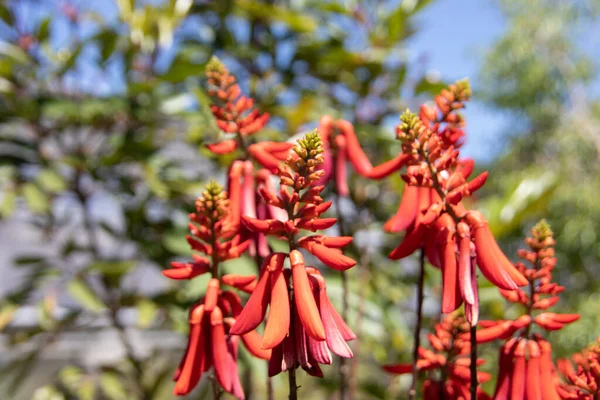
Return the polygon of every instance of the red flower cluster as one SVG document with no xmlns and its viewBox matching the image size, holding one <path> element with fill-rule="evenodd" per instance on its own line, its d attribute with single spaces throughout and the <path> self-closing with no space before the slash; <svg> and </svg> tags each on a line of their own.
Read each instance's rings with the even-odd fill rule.
<svg viewBox="0 0 600 400">
<path fill-rule="evenodd" d="M 494 399 L 532 399 L 551 400 L 558 399 L 557 387 L 554 383 L 551 345 L 538 333 L 530 333 L 535 324 L 545 330 L 559 330 L 566 324 L 579 320 L 579 314 L 559 314 L 545 311 L 536 316 L 531 315 L 537 310 L 546 310 L 558 301 L 557 294 L 565 289 L 552 281 L 552 271 L 556 264 L 553 248 L 555 244 L 552 232 L 545 221 L 541 221 L 531 229 L 532 237 L 526 238 L 525 242 L 531 250 L 519 250 L 519 256 L 531 264 L 530 268 L 521 262 L 517 263 L 517 269 L 527 279 L 530 290 L 529 294 L 520 289 L 509 291 L 500 289 L 507 301 L 524 305 L 525 314 L 513 321 L 481 321 L 482 330 L 477 331 L 476 339 L 479 344 L 497 339 L 509 340 L 500 349 L 498 379 Z"/>
<path fill-rule="evenodd" d="M 474 169 L 472 160 L 459 160 L 459 150 L 464 134 L 462 117 L 456 111 L 464 107 L 464 103 L 470 96 L 470 87 L 465 80 L 452 85 L 435 98 L 437 109 L 422 105 L 419 117 L 407 111 L 401 117 L 401 123 L 397 129 L 397 137 L 402 143 L 403 154 L 409 157 L 406 173 L 402 176 L 407 185 L 398 212 L 384 227 L 389 231 L 407 230 L 402 243 L 390 254 L 390 259 L 400 259 L 408 256 L 420 248 L 424 249 L 431 263 L 442 269 L 443 281 L 442 313 L 453 312 L 465 301 L 467 320 L 475 326 L 478 319 L 478 302 L 475 266 L 479 265 L 481 271 L 494 285 L 507 290 L 513 290 L 528 283 L 521 273 L 516 269 L 499 248 L 484 218 L 478 211 L 467 211 L 461 202 L 463 198 L 470 196 L 484 184 L 487 177 L 486 171 L 472 180 L 466 181 Z"/>
<path fill-rule="evenodd" d="M 221 62 L 218 58 L 213 56 L 206 66 L 206 74 L 208 78 L 208 86 L 207 93 L 213 99 L 214 103 L 210 108 L 216 120 L 217 126 L 226 133 L 237 134 L 235 138 L 225 140 L 215 144 L 208 145 L 209 149 L 217 154 L 225 154 L 233 151 L 243 143 L 243 138 L 254 134 L 259 131 L 265 126 L 269 119 L 269 113 L 260 114 L 259 110 L 254 108 L 254 100 L 241 94 L 241 89 L 235 78 Z"/>
<path fill-rule="evenodd" d="M 600 337 L 596 344 L 591 346 L 580 353 L 574 354 L 571 358 L 575 366 L 567 359 L 561 359 L 557 360 L 558 369 L 567 383 L 559 383 L 557 389 L 561 399 L 586 400 L 594 400 L 599 398 L 600 394 Z"/>
<path fill-rule="evenodd" d="M 190 235 L 187 239 L 193 250 L 206 254 L 209 258 L 194 254 L 194 261 L 186 263 L 172 262 L 173 269 L 163 271 L 164 276 L 174 279 L 189 279 L 211 271 L 213 278 L 209 282 L 205 296 L 190 310 L 189 319 L 190 331 L 187 349 L 174 376 L 175 384 L 174 395 L 185 395 L 195 388 L 203 373 L 214 367 L 215 380 L 223 389 L 240 399 L 245 397 L 238 377 L 237 364 L 238 337 L 229 335 L 230 330 L 242 309 L 240 298 L 235 292 L 221 289 L 221 284 L 226 284 L 251 293 L 257 283 L 253 276 L 225 275 L 219 279 L 218 270 L 219 262 L 238 257 L 248 248 L 249 240 L 241 242 L 230 218 L 230 204 L 226 194 L 219 185 L 213 182 L 208 185 L 202 195 L 196 202 L 196 213 L 190 214 Z M 242 336 L 242 340 L 252 355 L 266 360 L 270 358 L 271 352 L 261 347 L 262 338 L 256 331 L 250 330 Z"/>
<path fill-rule="evenodd" d="M 322 169 L 325 173 L 317 184 L 324 184 L 333 179 L 336 187 L 336 193 L 342 196 L 347 196 L 349 192 L 348 187 L 346 162 L 350 162 L 358 174 L 369 179 L 382 179 L 405 165 L 409 157 L 404 154 L 400 154 L 395 158 L 380 165 L 373 167 L 363 150 L 355 134 L 353 125 L 349 122 L 344 120 L 335 121 L 329 116 L 323 116 L 320 121 L 318 130 L 324 147 L 324 160 Z"/>
<path fill-rule="evenodd" d="M 432 351 L 422 347 L 418 348 L 419 358 L 416 364 L 418 371 L 428 373 L 422 389 L 423 399 L 431 400 L 444 399 L 449 400 L 470 399 L 470 344 L 468 340 L 469 324 L 464 317 L 454 314 L 448 314 L 443 321 L 435 325 L 435 334 L 428 334 L 428 338 Z M 383 370 L 395 374 L 407 374 L 412 372 L 412 364 L 385 365 Z M 485 382 L 491 379 L 490 374 L 478 372 L 478 382 Z M 479 387 L 477 399 L 481 400 L 490 399 Z M 477 365 L 483 364 L 484 360 L 479 358 Z M 439 371 L 438 376 L 432 373 Z"/>
<path fill-rule="evenodd" d="M 245 160 L 235 160 L 231 165 L 228 172 L 228 191 L 230 195 L 233 227 L 237 228 L 244 239 L 251 239 L 249 250 L 251 257 L 258 253 L 262 257 L 266 257 L 270 252 L 266 239 L 263 234 L 253 233 L 240 224 L 242 216 L 261 219 L 270 218 L 285 218 L 285 214 L 265 205 L 257 204 L 257 187 L 262 186 L 271 187 L 270 180 L 271 173 L 277 173 L 279 164 L 287 158 L 293 144 L 282 142 L 267 142 L 249 143 L 249 137 L 262 129 L 270 118 L 267 113 L 262 114 L 254 107 L 254 100 L 243 95 L 235 78 L 217 58 L 213 57 L 207 65 L 208 88 L 207 92 L 213 103 L 211 110 L 220 129 L 234 137 L 206 146 L 215 154 L 224 154 L 232 152 L 239 148 L 245 153 Z M 250 159 L 254 160 L 266 169 L 255 170 L 254 164 Z"/>
<path fill-rule="evenodd" d="M 319 135 L 314 132 L 306 135 L 293 149 L 295 154 L 287 158 L 285 166 L 279 167 L 280 189 L 278 194 L 265 187 L 261 187 L 260 193 L 266 204 L 284 210 L 289 218 L 284 222 L 277 219 L 261 220 L 245 216 L 241 219 L 251 231 L 285 238 L 290 245 L 290 253 L 273 253 L 264 261 L 256 288 L 230 332 L 234 334 L 243 334 L 256 328 L 263 320 L 269 306 L 269 311 L 262 345 L 263 349 L 273 349 L 269 370 L 270 376 L 301 366 L 312 375 L 323 376 L 318 364 L 331 364 L 330 350 L 343 357 L 352 357 L 352 353 L 346 342 L 356 337 L 338 314 L 327 297 L 325 281 L 316 268 L 305 266 L 304 258 L 297 247 L 303 247 L 315 255 L 327 265 L 342 270 L 355 265 L 355 261 L 343 255 L 339 249 L 350 242 L 352 238 L 332 238 L 320 235 L 308 236 L 296 241 L 296 236 L 301 229 L 314 231 L 331 227 L 337 221 L 333 218 L 319 218 L 330 207 L 331 203 L 324 203 L 320 195 L 323 187 L 314 184 L 324 173 L 317 169 L 323 161 L 323 150 Z M 291 269 L 284 268 L 284 261 L 289 256 Z"/>
</svg>

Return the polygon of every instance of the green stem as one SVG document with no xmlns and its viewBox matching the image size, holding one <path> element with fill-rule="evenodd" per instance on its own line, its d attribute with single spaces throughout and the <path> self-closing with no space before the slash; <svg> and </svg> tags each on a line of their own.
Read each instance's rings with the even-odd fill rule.
<svg viewBox="0 0 600 400">
<path fill-rule="evenodd" d="M 413 361 L 412 370 L 412 379 L 411 386 L 409 390 L 409 399 L 413 400 L 416 399 L 416 389 L 418 378 L 417 362 L 419 357 L 420 337 L 422 322 L 422 312 L 424 296 L 425 261 L 425 251 L 422 247 L 420 251 L 419 266 L 419 277 L 417 289 L 417 317 L 414 335 Z"/>
</svg>

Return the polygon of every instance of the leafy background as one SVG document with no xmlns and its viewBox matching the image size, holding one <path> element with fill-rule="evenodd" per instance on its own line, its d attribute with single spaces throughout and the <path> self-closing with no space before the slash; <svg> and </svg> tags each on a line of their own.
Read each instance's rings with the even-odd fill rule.
<svg viewBox="0 0 600 400">
<path fill-rule="evenodd" d="M 227 159 L 215 159 L 202 145 L 219 137 L 203 89 L 203 67 L 212 54 L 218 55 L 239 79 L 245 92 L 274 117 L 260 138 L 282 141 L 310 128 L 326 113 L 353 121 L 366 152 L 374 163 L 389 159 L 400 150 L 392 131 L 400 112 L 428 100 L 447 82 L 471 74 L 476 99 L 467 112 L 469 142 L 464 151 L 492 176 L 477 200 L 509 255 L 514 253 L 528 228 L 542 215 L 550 221 L 558 240 L 558 279 L 567 287 L 560 308 L 584 314 L 580 322 L 550 337 L 559 356 L 579 349 L 600 335 L 597 305 L 600 221 L 600 177 L 599 82 L 597 74 L 600 5 L 597 1 L 507 0 L 458 4 L 445 0 L 335 0 L 107 1 L 3 0 L 0 6 L 0 318 L 0 393 L 15 399 L 171 399 L 171 375 L 185 346 L 187 307 L 198 298 L 207 283 L 201 279 L 183 283 L 167 282 L 159 272 L 172 260 L 190 256 L 185 236 L 187 215 L 202 184 L 214 177 L 222 179 Z M 414 305 L 415 259 L 392 264 L 386 256 L 399 237 L 382 233 L 382 224 L 396 209 L 403 185 L 398 175 L 377 183 L 351 176 L 351 197 L 341 203 L 346 230 L 355 234 L 354 255 L 360 264 L 350 271 L 350 324 L 362 339 L 353 345 L 358 360 L 352 363 L 353 389 L 358 399 L 402 398 L 407 381 L 381 374 L 378 364 L 410 359 Z M 266 366 L 242 353 L 242 375 L 248 396 L 264 399 Z M 331 366 L 322 381 L 300 376 L 301 397 L 336 398 L 337 370 Z M 427 327 L 439 318 L 440 273 L 428 268 L 425 308 Z M 482 282 L 483 318 L 500 318 L 511 313 L 495 289 Z M 240 259 L 225 265 L 229 271 L 253 273 L 252 260 Z M 341 279 L 328 270 L 332 297 L 341 304 Z M 484 368 L 494 372 L 495 347 L 482 348 L 489 361 Z M 189 398 L 210 398 L 206 379 Z M 273 380 L 278 399 L 286 396 L 285 378 Z M 481 48 L 478 40 L 477 31 L 489 38 Z"/>
</svg>

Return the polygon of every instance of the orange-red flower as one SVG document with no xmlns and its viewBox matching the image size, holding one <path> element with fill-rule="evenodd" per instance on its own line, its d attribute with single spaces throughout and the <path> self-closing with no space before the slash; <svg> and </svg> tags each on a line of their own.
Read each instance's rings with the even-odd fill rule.
<svg viewBox="0 0 600 400">
<path fill-rule="evenodd" d="M 325 185 L 328 181 L 333 180 L 336 188 L 336 193 L 342 196 L 347 196 L 349 192 L 347 178 L 347 162 L 349 161 L 359 175 L 372 179 L 381 179 L 398 170 L 408 162 L 409 156 L 400 154 L 395 158 L 380 165 L 373 167 L 363 150 L 356 136 L 353 125 L 349 122 L 344 120 L 335 121 L 327 115 L 321 118 L 318 129 L 324 148 L 324 161 L 321 168 L 324 172 L 323 177 L 318 181 L 318 185 Z"/>
<path fill-rule="evenodd" d="M 429 334 L 428 338 L 432 351 L 422 347 L 418 348 L 419 358 L 416 364 L 418 371 L 428 373 L 422 389 L 423 399 L 444 399 L 449 400 L 470 399 L 470 361 L 469 356 L 470 344 L 465 335 L 469 330 L 469 325 L 463 316 L 448 314 L 444 320 L 435 326 L 435 334 Z M 395 374 L 408 374 L 412 372 L 412 364 L 396 364 L 383 366 L 385 371 Z M 478 372 L 478 382 L 485 382 L 491 379 L 490 374 Z M 478 386 L 478 394 L 477 399 L 481 400 L 490 399 Z M 483 364 L 485 360 L 479 359 L 477 365 Z M 432 374 L 435 371 L 440 371 L 439 375 Z M 440 381 L 439 376 L 446 379 Z"/>
<path fill-rule="evenodd" d="M 263 349 L 274 349 L 268 371 L 272 375 L 301 366 L 313 375 L 322 376 L 318 365 L 331 363 L 330 351 L 342 357 L 352 357 L 352 353 L 346 342 L 356 337 L 338 314 L 327 297 L 325 281 L 315 268 L 306 266 L 300 248 L 306 249 L 326 264 L 340 270 L 346 270 L 357 263 L 343 254 L 340 249 L 351 242 L 352 238 L 346 237 L 336 238 L 323 235 L 313 235 L 296 240 L 296 235 L 302 230 L 318 231 L 335 225 L 336 219 L 320 217 L 332 204 L 324 201 L 319 195 L 324 186 L 318 186 L 314 183 L 323 176 L 323 171 L 317 169 L 323 161 L 323 152 L 319 135 L 314 131 L 298 141 L 293 154 L 279 170 L 280 186 L 278 193 L 267 183 L 259 189 L 266 205 L 284 211 L 287 218 L 263 220 L 246 216 L 241 219 L 249 230 L 258 233 L 283 237 L 290 245 L 290 253 L 272 253 L 264 260 L 258 281 L 250 298 L 231 330 L 231 334 L 244 334 L 256 328 L 263 320 L 269 308 L 262 344 Z M 284 268 L 284 261 L 289 255 L 290 269 Z"/>
<path fill-rule="evenodd" d="M 175 383 L 174 395 L 184 395 L 192 391 L 204 373 L 213 368 L 216 383 L 226 391 L 241 399 L 245 397 L 239 380 L 237 362 L 238 337 L 229 335 L 229 331 L 242 311 L 242 307 L 239 297 L 235 292 L 221 290 L 221 283 L 226 284 L 251 293 L 258 284 L 254 277 L 235 274 L 224 275 L 219 279 L 218 267 L 219 262 L 238 257 L 248 248 L 249 240 L 241 242 L 236 225 L 227 194 L 220 186 L 212 181 L 196 202 L 196 213 L 190 214 L 190 228 L 192 235 L 187 238 L 193 250 L 207 254 L 211 259 L 194 254 L 194 263 L 172 263 L 173 269 L 163 271 L 164 276 L 174 279 L 191 279 L 203 273 L 211 272 L 213 278 L 209 281 L 205 295 L 190 311 L 189 318 L 190 333 L 186 351 L 174 376 Z M 241 338 L 252 355 L 268 360 L 272 351 L 261 348 L 262 338 L 255 330 L 248 330 Z"/>
<path fill-rule="evenodd" d="M 550 343 L 535 334 L 533 339 L 519 338 L 513 338 L 506 342 L 500 349 L 498 378 L 494 396 L 494 400 L 523 400 L 528 399 L 555 400 L 559 399 L 554 377 L 554 366 L 552 360 Z"/>
<path fill-rule="evenodd" d="M 467 319 L 475 326 L 478 319 L 478 300 L 476 274 L 476 264 L 487 279 L 500 288 L 510 290 L 526 285 L 527 281 L 500 250 L 483 216 L 478 211 L 467 211 L 461 202 L 466 197 L 470 196 L 484 184 L 487 178 L 487 171 L 468 181 L 474 165 L 473 160 L 458 160 L 459 148 L 462 143 L 464 121 L 456 112 L 470 96 L 469 83 L 459 82 L 435 98 L 437 108 L 422 106 L 420 116 L 406 112 L 401 118 L 401 123 L 397 129 L 397 137 L 402 143 L 402 154 L 408 157 L 406 173 L 402 176 L 406 183 L 405 190 L 397 213 L 384 225 L 384 229 L 390 232 L 405 230 L 406 234 L 399 246 L 390 253 L 390 259 L 400 259 L 410 255 L 419 249 L 423 249 L 431 264 L 442 269 L 442 313 L 452 312 L 464 303 Z"/>
<path fill-rule="evenodd" d="M 223 132 L 245 136 L 249 136 L 261 130 L 268 121 L 269 117 L 268 113 L 261 114 L 254 106 L 254 100 L 241 94 L 241 90 L 235 78 L 218 58 L 214 57 L 206 65 L 206 74 L 208 78 L 208 94 L 214 103 L 210 108 L 216 120 L 217 125 Z M 236 149 L 239 144 L 239 138 L 237 137 L 207 146 L 210 150 L 217 154 L 226 154 Z"/>
<path fill-rule="evenodd" d="M 219 279 L 211 279 L 209 283 L 203 303 L 195 305 L 190 311 L 189 319 L 190 331 L 187 349 L 174 376 L 176 383 L 174 390 L 174 395 L 184 395 L 190 392 L 197 384 L 204 373 L 213 367 L 216 381 L 226 391 L 240 399 L 244 399 L 244 395 L 237 372 L 237 357 L 238 337 L 227 334 L 242 308 L 239 298 L 234 292 L 228 291 L 220 292 Z M 267 360 L 271 357 L 270 350 L 263 350 L 260 345 L 261 339 L 258 333 L 253 330 L 242 335 L 242 340 L 252 355 Z"/>
<path fill-rule="evenodd" d="M 561 399 L 586 400 L 596 400 L 600 394 L 600 337 L 595 344 L 590 346 L 579 353 L 574 354 L 570 360 L 566 359 L 561 359 L 557 360 L 557 368 L 565 382 L 558 381 L 557 391 Z M 560 379 L 557 376 L 556 380 Z"/>
<path fill-rule="evenodd" d="M 529 294 L 522 289 L 510 290 L 500 289 L 501 293 L 508 301 L 523 305 L 525 313 L 513 321 L 481 321 L 482 328 L 476 332 L 476 339 L 479 344 L 498 339 L 507 340 L 500 350 L 498 378 L 494 398 L 498 400 L 513 399 L 526 399 L 557 400 L 561 392 L 554 371 L 550 343 L 539 333 L 531 333 L 535 327 L 550 331 L 560 329 L 566 324 L 579 320 L 579 314 L 561 314 L 545 311 L 558 301 L 558 295 L 564 288 L 552 282 L 552 271 L 556 264 L 554 256 L 554 240 L 552 232 L 545 221 L 541 221 L 531 229 L 532 236 L 524 241 L 531 249 L 519 251 L 519 257 L 531 264 L 530 268 L 521 262 L 517 263 L 517 270 L 528 280 Z M 544 311 L 535 315 L 538 310 Z"/>
<path fill-rule="evenodd" d="M 331 364 L 332 360 L 330 351 L 341 357 L 348 358 L 353 357 L 353 353 L 346 342 L 357 338 L 337 312 L 331 303 L 326 292 L 325 280 L 315 268 L 310 267 L 306 268 L 299 252 L 295 250 L 290 255 L 292 259 L 292 270 L 291 274 L 294 287 L 294 302 L 291 308 L 292 318 L 290 322 L 288 335 L 274 348 L 269 363 L 269 376 L 274 376 L 281 372 L 301 367 L 311 375 L 319 377 L 324 376 L 318 364 Z M 270 314 L 267 327 L 274 317 Z M 324 340 L 320 337 L 316 337 L 316 333 L 320 335 L 322 331 Z M 300 275 L 300 279 L 295 278 Z M 305 306 L 310 303 L 310 307 Z"/>
</svg>

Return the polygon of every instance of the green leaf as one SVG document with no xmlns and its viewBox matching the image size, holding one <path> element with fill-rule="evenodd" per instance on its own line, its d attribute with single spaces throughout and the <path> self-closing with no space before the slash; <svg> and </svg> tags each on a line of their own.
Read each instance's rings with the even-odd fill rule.
<svg viewBox="0 0 600 400">
<path fill-rule="evenodd" d="M 143 299 L 137 302 L 137 313 L 138 311 L 137 325 L 141 328 L 148 328 L 155 318 L 158 308 L 156 304 L 152 301 L 148 299 Z"/>
<path fill-rule="evenodd" d="M 89 286 L 80 278 L 75 278 L 68 283 L 67 288 L 68 293 L 80 304 L 89 310 L 94 312 L 98 312 L 104 309 L 105 305 Z"/>
<path fill-rule="evenodd" d="M 5 217 L 9 217 L 14 211 L 17 197 L 15 191 L 7 188 L 3 193 L 2 200 L 0 204 L 0 216 Z"/>
<path fill-rule="evenodd" d="M 12 27 L 13 23 L 13 20 L 12 15 L 8 7 L 8 4 L 0 4 L 0 19 L 10 27 Z"/>
<path fill-rule="evenodd" d="M 50 385 L 46 385 L 36 389 L 32 396 L 32 400 L 64 400 L 65 396 L 55 387 Z"/>
<path fill-rule="evenodd" d="M 104 30 L 96 36 L 100 50 L 101 55 L 101 59 L 103 63 L 107 61 L 113 53 L 116 47 L 117 42 L 119 37 L 115 31 L 111 30 Z"/>
<path fill-rule="evenodd" d="M 102 374 L 100 380 L 100 384 L 103 392 L 108 399 L 115 400 L 126 400 L 130 398 L 124 385 L 117 374 L 113 372 L 106 372 Z"/>
<path fill-rule="evenodd" d="M 125 261 L 100 261 L 92 263 L 88 267 L 88 271 L 94 271 L 99 272 L 106 276 L 119 277 L 127 273 L 132 267 L 136 265 L 136 260 L 127 260 Z"/>
<path fill-rule="evenodd" d="M 61 67 L 57 72 L 57 73 L 60 77 L 70 70 L 74 66 L 77 61 L 77 60 L 83 49 L 83 45 L 82 43 L 78 43 L 75 48 L 66 58 Z"/>
<path fill-rule="evenodd" d="M 121 19 L 125 21 L 129 21 L 132 16 L 133 12 L 135 8 L 135 0 L 117 0 L 117 3 Z"/>
<path fill-rule="evenodd" d="M 22 192 L 26 202 L 30 210 L 34 213 L 43 213 L 49 211 L 49 201 L 46 195 L 42 192 L 38 186 L 33 183 L 25 183 L 22 188 Z"/>
<path fill-rule="evenodd" d="M 18 308 L 18 306 L 14 304 L 10 303 L 9 303 L 1 305 L 0 308 L 0 332 L 12 321 L 14 314 Z"/>
<path fill-rule="evenodd" d="M 50 21 L 51 21 L 50 17 L 48 17 L 43 20 L 42 21 L 38 27 L 37 35 L 37 39 L 39 42 L 43 42 L 47 40 L 49 38 L 50 30 Z"/>
<path fill-rule="evenodd" d="M 298 10 L 281 7 L 260 2 L 245 0 L 238 0 L 236 3 L 237 7 L 236 9 L 242 10 L 253 17 L 267 20 L 273 22 L 282 22 L 288 25 L 290 29 L 300 33 L 309 33 L 315 31 L 317 28 L 317 21 L 311 16 L 307 14 L 304 14 Z"/>
<path fill-rule="evenodd" d="M 46 191 L 50 193 L 57 193 L 66 190 L 67 184 L 63 176 L 62 176 L 55 171 L 51 169 L 43 169 L 40 173 L 37 179 L 40 187 Z"/>
<path fill-rule="evenodd" d="M 447 84 L 442 81 L 434 81 L 424 77 L 417 83 L 414 89 L 415 96 L 423 93 L 431 95 L 435 95 L 439 94 L 442 89 L 446 88 Z"/>
<path fill-rule="evenodd" d="M 27 54 L 20 48 L 10 43 L 0 40 L 0 55 L 8 57 L 20 63 L 24 64 L 29 62 L 29 58 Z"/>
<path fill-rule="evenodd" d="M 36 264 L 41 262 L 44 261 L 45 257 L 41 256 L 22 256 L 24 257 L 19 257 L 15 259 L 16 266 L 17 265 L 25 265 Z"/>
</svg>

